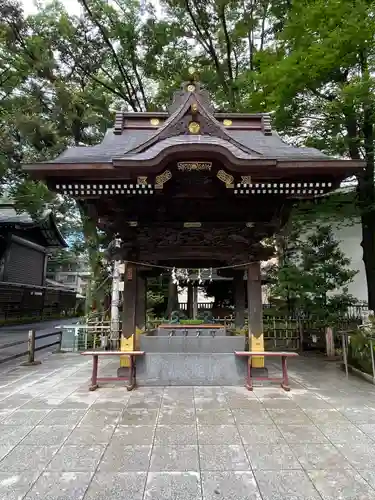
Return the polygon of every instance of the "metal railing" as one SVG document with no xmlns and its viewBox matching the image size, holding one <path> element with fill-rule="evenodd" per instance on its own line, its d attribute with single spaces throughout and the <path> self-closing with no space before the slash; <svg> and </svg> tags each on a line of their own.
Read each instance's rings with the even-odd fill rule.
<svg viewBox="0 0 375 500">
<path fill-rule="evenodd" d="M 28 356 L 27 364 L 36 364 L 35 357 L 35 352 L 54 346 L 58 346 L 55 352 L 61 352 L 62 335 L 63 331 L 58 331 L 37 336 L 35 330 L 30 330 L 28 335 L 28 339 L 24 340 L 17 341 L 4 344 L 0 344 L 0 351 L 6 349 L 25 344 L 27 344 L 27 350 L 17 353 L 11 355 L 0 359 L 0 364 L 16 359 L 21 357 Z M 51 337 L 56 337 L 58 334 L 58 340 L 55 341 L 48 344 L 44 344 L 36 347 L 36 342 L 42 339 L 45 339 Z"/>
</svg>

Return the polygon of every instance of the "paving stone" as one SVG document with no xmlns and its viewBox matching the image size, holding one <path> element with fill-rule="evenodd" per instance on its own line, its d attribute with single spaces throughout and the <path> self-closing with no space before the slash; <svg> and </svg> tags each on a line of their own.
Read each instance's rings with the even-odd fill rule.
<svg viewBox="0 0 375 500">
<path fill-rule="evenodd" d="M 252 394 L 261 400 L 270 399 L 290 399 L 290 398 L 286 392 L 282 389 L 281 388 L 276 390 L 274 386 L 256 386 L 253 391 L 250 392 L 245 389 L 243 389 L 244 393 L 247 394 Z"/>
<path fill-rule="evenodd" d="M 92 472 L 75 472 L 45 472 L 41 475 L 25 498 L 25 500 L 82 500 L 92 477 Z"/>
<path fill-rule="evenodd" d="M 100 471 L 120 472 L 127 471 L 135 471 L 143 472 L 148 471 L 151 451 L 151 446 L 146 446 L 134 445 L 124 446 L 120 443 L 112 442 L 107 448 L 104 454 L 101 462 L 99 466 Z"/>
<path fill-rule="evenodd" d="M 282 424 L 291 424 L 308 425 L 313 423 L 309 418 L 306 413 L 301 410 L 292 410 L 292 411 L 284 409 L 270 409 L 269 412 L 271 418 L 277 425 Z"/>
<path fill-rule="evenodd" d="M 321 500 L 321 497 L 314 487 L 308 476 L 304 471 L 296 470 L 270 471 L 259 470 L 254 473 L 262 496 L 262 500 Z"/>
<path fill-rule="evenodd" d="M 295 469 L 301 469 L 301 466 L 290 447 L 286 443 L 282 444 L 272 443 L 258 443 L 247 445 L 245 448 L 253 470 L 272 470 Z"/>
<path fill-rule="evenodd" d="M 257 423 L 265 425 L 270 425 L 274 424 L 274 423 L 266 409 L 264 410 L 255 411 L 251 409 L 233 409 L 232 411 L 235 421 L 237 425 L 247 425 Z"/>
<path fill-rule="evenodd" d="M 205 386 L 196 386 L 194 387 L 193 388 L 193 393 L 194 397 L 214 397 L 227 394 L 228 393 L 236 393 L 237 395 L 237 389 L 243 389 L 238 387 L 231 388 L 233 387 L 227 387 Z M 187 388 L 185 389 L 189 389 L 191 388 Z"/>
<path fill-rule="evenodd" d="M 375 495 L 374 489 L 354 470 L 316 470 L 308 472 L 309 477 L 324 500 L 373 500 Z"/>
<path fill-rule="evenodd" d="M 219 409 L 215 410 L 203 409 L 196 409 L 196 418 L 199 425 L 234 425 L 234 419 L 232 414 L 229 409 Z"/>
<path fill-rule="evenodd" d="M 197 397 L 193 400 L 193 404 L 192 407 L 194 407 L 194 404 L 196 409 L 228 409 L 228 402 L 224 395 L 220 394 L 212 397 L 207 396 Z"/>
<path fill-rule="evenodd" d="M 199 444 L 211 445 L 224 444 L 241 445 L 241 439 L 238 431 L 236 425 L 198 425 L 198 440 Z"/>
<path fill-rule="evenodd" d="M 356 469 L 363 469 L 365 464 L 367 468 L 373 468 L 375 471 L 375 464 L 374 443 L 372 442 L 366 444 L 362 442 L 357 443 L 351 442 L 345 443 L 339 443 L 335 444 L 336 447 L 345 457 Z"/>
<path fill-rule="evenodd" d="M 197 431 L 196 424 L 184 425 L 163 425 L 159 424 L 156 428 L 154 445 L 192 445 L 197 443 Z"/>
<path fill-rule="evenodd" d="M 9 472 L 36 471 L 41 471 L 46 467 L 59 448 L 55 446 L 35 446 L 19 444 L 4 458 L 0 462 L 0 471 Z"/>
<path fill-rule="evenodd" d="M 179 406 L 174 407 L 163 407 L 160 411 L 158 422 L 160 424 L 175 424 L 184 425 L 191 424 L 195 423 L 196 418 L 195 416 L 195 412 L 194 408 L 187 408 Z"/>
<path fill-rule="evenodd" d="M 29 409 L 54 409 L 58 408 L 61 403 L 61 400 L 59 399 L 54 400 L 49 398 L 37 397 L 38 398 L 34 398 L 22 406 L 23 411 L 24 410 Z"/>
<path fill-rule="evenodd" d="M 1 500 L 16 500 L 23 499 L 25 494 L 28 492 L 34 482 L 39 476 L 40 472 L 36 471 L 25 471 L 16 473 L 12 472 L 0 472 L 0 496 Z"/>
<path fill-rule="evenodd" d="M 50 410 L 23 410 L 21 409 L 16 411 L 6 418 L 2 420 L 1 425 L 25 426 L 33 426 L 37 424 L 48 414 Z"/>
<path fill-rule="evenodd" d="M 129 410 L 125 409 L 120 419 L 119 423 L 122 425 L 156 425 L 158 414 L 158 410 L 154 409 L 149 410 L 145 409 L 133 409 Z"/>
<path fill-rule="evenodd" d="M 15 446 L 35 427 L 31 426 L 19 426 L 1 425 L 0 423 L 0 447 L 5 446 Z"/>
<path fill-rule="evenodd" d="M 94 471 L 99 463 L 105 449 L 104 445 L 79 446 L 67 445 L 63 445 L 48 466 L 48 470 L 55 471 L 66 471 L 70 472 L 75 471 L 81 471 L 86 472 Z"/>
<path fill-rule="evenodd" d="M 375 440 L 375 424 L 358 424 L 358 427 L 361 431 L 374 440 Z M 1 443 L 1 439 L 0 437 L 0 441 Z"/>
<path fill-rule="evenodd" d="M 190 471 L 191 472 L 150 472 L 148 475 L 145 493 L 144 500 L 164 500 L 168 499 L 179 500 L 202 500 L 200 477 L 198 473 Z"/>
<path fill-rule="evenodd" d="M 280 431 L 283 436 L 288 443 L 327 443 L 328 441 L 327 437 L 314 425 L 305 425 L 291 424 L 289 425 L 283 424 L 278 426 Z"/>
<path fill-rule="evenodd" d="M 23 439 L 22 444 L 25 445 L 54 446 L 61 446 L 73 430 L 73 425 L 68 426 L 60 425 L 56 426 L 52 426 L 38 425 Z"/>
<path fill-rule="evenodd" d="M 109 425 L 99 429 L 95 426 L 76 426 L 69 436 L 65 444 L 70 445 L 89 445 L 104 444 L 108 444 L 111 439 L 114 432 L 115 426 Z"/>
<path fill-rule="evenodd" d="M 276 425 L 273 424 L 271 425 L 253 424 L 251 425 L 239 425 L 238 428 L 240 436 L 244 444 L 259 443 L 286 443 L 285 439 Z"/>
<path fill-rule="evenodd" d="M 155 430 L 155 426 L 145 426 L 143 425 L 139 426 L 133 425 L 128 426 L 118 426 L 115 431 L 112 437 L 112 441 L 113 441 L 127 445 L 135 444 L 140 445 L 151 445 L 153 441 Z"/>
<path fill-rule="evenodd" d="M 108 472 L 98 472 L 94 476 L 85 496 L 85 500 L 142 500 L 146 481 L 147 474 L 144 472 L 118 472 L 114 473 Z"/>
<path fill-rule="evenodd" d="M 290 399 L 286 398 L 280 399 L 282 398 L 267 398 L 263 400 L 262 401 L 263 407 L 266 409 L 281 409 L 292 410 L 299 409 L 299 408 L 298 404 L 294 401 Z"/>
<path fill-rule="evenodd" d="M 367 469 L 363 470 L 358 470 L 359 474 L 368 482 L 373 489 L 375 489 L 375 471 L 372 469 Z"/>
<path fill-rule="evenodd" d="M 250 469 L 250 465 L 243 446 L 231 445 L 226 445 L 222 446 L 218 445 L 200 445 L 199 447 L 200 467 L 202 471 L 214 470 L 219 471 L 240 470 L 244 471 Z"/>
<path fill-rule="evenodd" d="M 198 449 L 197 445 L 179 445 L 177 446 L 154 446 L 152 450 L 150 466 L 150 471 L 158 472 L 165 471 L 199 471 L 198 458 Z"/>
<path fill-rule="evenodd" d="M 256 399 L 250 399 L 243 397 L 227 397 L 227 401 L 228 405 L 231 409 L 247 409 L 255 411 L 265 410 L 265 407 L 262 402 Z"/>
<path fill-rule="evenodd" d="M 347 421 L 348 422 L 343 424 L 340 422 L 335 424 L 329 423 L 317 424 L 317 426 L 322 433 L 331 441 L 334 443 L 347 443 L 348 441 L 359 442 L 368 441 L 369 439 L 367 435 L 355 425 Z"/>
<path fill-rule="evenodd" d="M 10 444 L 4 444 L 0 445 L 0 460 L 7 456 L 12 450 L 15 446 L 16 445 Z"/>
<path fill-rule="evenodd" d="M 359 424 L 375 424 L 375 409 L 371 408 L 353 408 L 342 411 L 342 414 L 349 420 L 354 423 Z"/>
<path fill-rule="evenodd" d="M 78 424 L 85 414 L 87 412 L 84 410 L 68 410 L 54 409 L 49 412 L 47 416 L 41 421 L 42 425 L 74 425 Z"/>
<path fill-rule="evenodd" d="M 300 408 L 304 410 L 311 409 L 315 410 L 320 409 L 325 409 L 327 410 L 332 409 L 332 405 L 327 401 L 318 397 L 315 397 L 310 394 L 309 395 L 298 397 L 299 396 L 294 397 L 292 394 L 292 399 Z"/>
<path fill-rule="evenodd" d="M 89 409 L 79 423 L 79 426 L 94 426 L 101 427 L 109 425 L 115 425 L 119 422 L 122 412 L 119 410 L 105 410 Z"/>
<path fill-rule="evenodd" d="M 315 425 L 324 424 L 331 424 L 333 427 L 337 424 L 344 425 L 350 423 L 346 417 L 336 409 L 309 409 L 304 411 L 311 420 L 312 420 Z"/>
<path fill-rule="evenodd" d="M 221 472 L 202 472 L 203 500 L 262 500 L 254 476 L 252 472 L 246 471 L 225 471 Z"/>
<path fill-rule="evenodd" d="M 351 465 L 339 451 L 331 443 L 324 444 L 307 443 L 303 444 L 295 444 L 291 445 L 292 450 L 295 455 L 305 470 L 316 469 L 351 469 Z"/>
</svg>

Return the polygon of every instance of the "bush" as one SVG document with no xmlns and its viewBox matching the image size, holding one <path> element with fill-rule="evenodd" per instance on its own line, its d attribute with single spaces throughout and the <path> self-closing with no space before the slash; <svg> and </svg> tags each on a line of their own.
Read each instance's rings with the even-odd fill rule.
<svg viewBox="0 0 375 500">
<path fill-rule="evenodd" d="M 359 330 L 354 333 L 350 338 L 348 349 L 348 363 L 360 370 L 364 372 L 372 375 L 371 347 L 368 335 L 363 331 Z"/>
</svg>

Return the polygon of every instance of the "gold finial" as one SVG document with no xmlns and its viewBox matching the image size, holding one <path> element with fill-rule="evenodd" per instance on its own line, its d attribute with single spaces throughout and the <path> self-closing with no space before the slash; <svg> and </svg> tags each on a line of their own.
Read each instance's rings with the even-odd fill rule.
<svg viewBox="0 0 375 500">
<path fill-rule="evenodd" d="M 191 108 L 192 113 L 197 113 L 198 109 L 198 107 L 197 103 L 192 103 Z"/>
</svg>

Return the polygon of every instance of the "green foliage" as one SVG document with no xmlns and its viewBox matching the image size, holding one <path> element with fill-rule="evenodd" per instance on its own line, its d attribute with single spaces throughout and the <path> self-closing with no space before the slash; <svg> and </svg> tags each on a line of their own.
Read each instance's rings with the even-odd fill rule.
<svg viewBox="0 0 375 500">
<path fill-rule="evenodd" d="M 0 193 L 14 198 L 18 208 L 39 215 L 47 206 L 57 214 L 60 227 L 72 246 L 74 255 L 86 254 L 92 269 L 95 283 L 101 283 L 108 273 L 103 261 L 104 238 L 89 220 L 84 206 L 77 207 L 71 199 L 54 196 L 43 184 L 28 181 L 20 165 L 53 158 L 68 146 L 96 144 L 113 121 L 113 110 L 120 108 L 135 111 L 159 109 L 169 103 L 172 91 L 185 79 L 188 66 L 196 67 L 203 85 L 211 92 L 217 109 L 240 111 L 271 111 L 277 128 L 292 141 L 298 144 L 318 147 L 329 154 L 366 159 L 366 171 L 359 179 L 358 197 L 355 192 L 336 195 L 317 202 L 304 204 L 296 210 L 292 225 L 311 224 L 318 216 L 323 222 L 352 220 L 361 215 L 365 235 L 364 254 L 371 303 L 375 304 L 375 205 L 373 152 L 375 29 L 374 2 L 366 0 L 309 0 L 244 0 L 161 0 L 157 7 L 163 10 L 163 16 L 157 15 L 154 2 L 133 0 L 129 1 L 80 0 L 82 15 L 72 15 L 59 0 L 39 9 L 36 15 L 26 16 L 16 0 L 4 0 L 0 7 Z M 231 292 L 222 287 L 214 292 L 224 302 Z M 165 289 L 151 307 L 162 310 L 161 295 L 166 296 Z"/>
<path fill-rule="evenodd" d="M 333 236 L 330 227 L 321 225 L 315 231 L 307 236 L 303 233 L 291 234 L 283 253 L 283 259 L 279 265 L 274 267 L 271 273 L 271 278 L 273 282 L 271 293 L 274 301 L 279 304 L 280 308 L 290 312 L 298 310 L 306 316 L 314 315 L 331 320 L 340 316 L 355 300 L 348 292 L 347 286 L 358 272 L 350 269 L 350 262 L 341 251 L 338 243 Z"/>
</svg>

